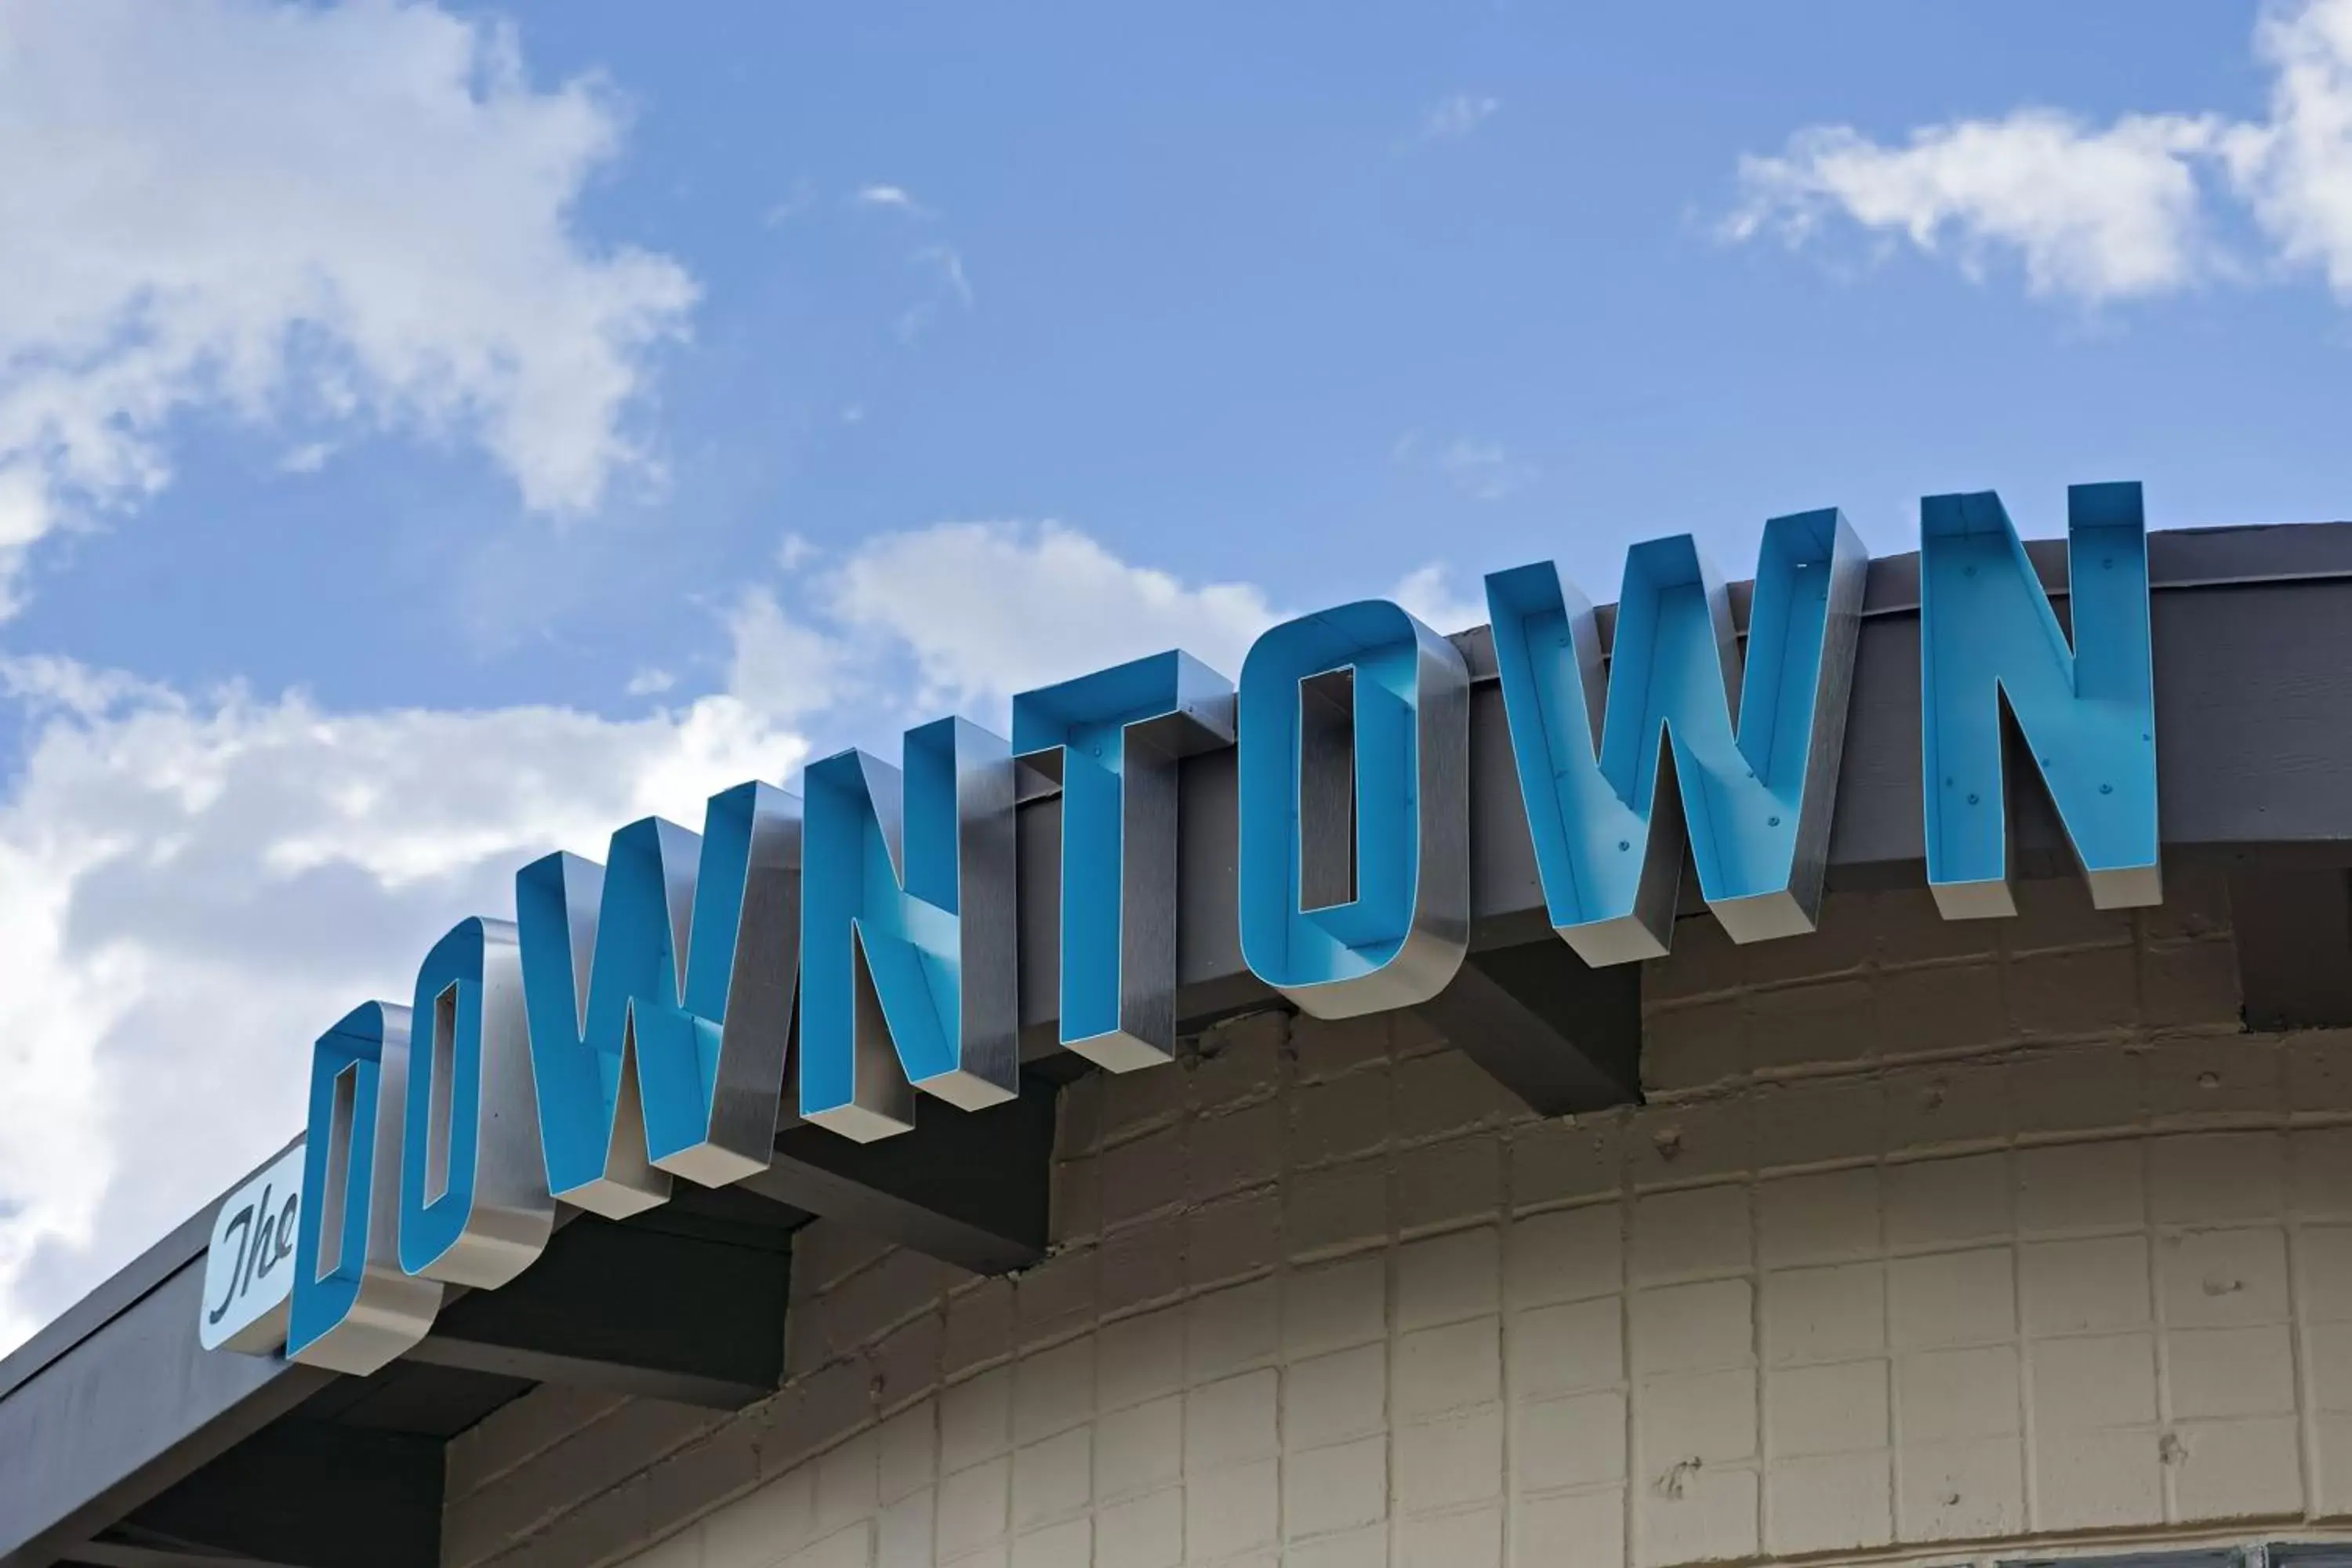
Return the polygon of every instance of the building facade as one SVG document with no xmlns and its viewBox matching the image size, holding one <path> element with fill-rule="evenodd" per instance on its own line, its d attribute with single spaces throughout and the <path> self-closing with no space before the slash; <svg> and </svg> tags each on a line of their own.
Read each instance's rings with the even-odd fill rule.
<svg viewBox="0 0 2352 1568">
<path fill-rule="evenodd" d="M 798 1247 L 783 1390 L 735 1415 L 542 1389 L 493 1414 L 448 1449 L 442 1561 L 454 1566 L 640 1563 L 651 1568 L 1138 1568 L 1278 1563 L 1320 1568 L 1636 1567 L 1797 1558 L 1948 1563 L 2321 1539 L 2352 1517 L 2352 1046 L 2336 1032 L 2244 1033 L 2227 889 L 2212 876 L 2179 879 L 2161 909 L 2102 914 L 2073 881 L 2028 884 L 2014 921 L 1945 923 L 1923 889 L 1831 898 L 1814 939 L 1738 948 L 1689 918 L 1648 978 L 1643 1106 L 1562 1120 L 1536 1119 L 1452 1046 L 1404 1016 L 1327 1024 L 1268 1012 L 1211 1029 L 1175 1070 L 1084 1077 L 1062 1090 L 1051 1257 L 1016 1277 L 982 1279 L 818 1220 Z"/>
</svg>

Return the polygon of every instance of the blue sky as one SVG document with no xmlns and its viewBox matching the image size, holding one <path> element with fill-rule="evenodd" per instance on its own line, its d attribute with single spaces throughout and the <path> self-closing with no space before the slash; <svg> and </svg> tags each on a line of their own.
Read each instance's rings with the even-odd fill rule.
<svg viewBox="0 0 2352 1568">
<path fill-rule="evenodd" d="M 0 1343 L 28 1331 L 292 1131 L 308 1038 L 364 994 L 397 994 L 427 942 L 463 914 L 504 912 L 512 868 L 553 844 L 595 854 L 612 826 L 849 742 L 887 750 L 899 727 L 956 706 L 999 723 L 1010 692 L 1179 640 L 1232 672 L 1249 636 L 1279 613 L 1388 592 L 1454 626 L 1476 620 L 1479 574 L 1549 556 L 1606 600 L 1628 542 L 1690 530 L 1738 577 L 1768 515 L 1837 504 L 1878 553 L 1912 547 L 1919 494 L 1997 487 L 2029 533 L 2057 531 L 2068 482 L 2138 478 L 2158 527 L 2312 520 L 2352 511 L 2343 423 L 2352 314 L 2352 3 L 1597 7 L 1365 3 L 1253 7 L 311 5 L 0 0 L 0 926 L 18 986 L 0 1000 L 0 1065 L 23 1089 L 0 1115 Z"/>
</svg>

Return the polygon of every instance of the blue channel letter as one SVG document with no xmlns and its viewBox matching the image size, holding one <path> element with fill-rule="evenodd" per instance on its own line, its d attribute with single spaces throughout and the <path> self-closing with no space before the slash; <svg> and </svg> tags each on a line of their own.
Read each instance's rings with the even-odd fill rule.
<svg viewBox="0 0 2352 1568">
<path fill-rule="evenodd" d="M 444 1289 L 439 1283 L 410 1277 L 399 1267 L 397 1234 L 402 1114 L 409 1047 L 409 1010 L 394 1004 L 368 1003 L 350 1013 L 315 1043 L 312 1050 L 304 1173 L 286 1354 L 292 1360 L 356 1375 L 375 1372 L 424 1338 L 437 1313 Z"/>
<path fill-rule="evenodd" d="M 1226 679 L 1181 651 L 1171 650 L 1015 697 L 1013 707 L 1014 752 L 1061 784 L 1059 1036 L 1062 1045 L 1112 1070 L 1129 1070 L 1167 1061 L 1173 1048 L 1177 973 L 1178 780 L 1181 757 L 1233 743 L 1234 692 Z"/>
<path fill-rule="evenodd" d="M 516 927 L 509 921 L 477 917 L 460 922 L 434 945 L 420 966 L 411 1011 L 414 1031 L 402 1139 L 399 1237 L 400 1262 L 407 1273 L 478 1289 L 507 1284 L 539 1257 L 551 1234 L 554 1210 L 537 1126 Z"/>
<path fill-rule="evenodd" d="M 1466 667 L 1454 646 L 1391 602 L 1363 601 L 1292 620 L 1264 633 L 1246 656 L 1238 697 L 1239 921 L 1242 952 L 1252 972 L 1314 1016 L 1334 1019 L 1419 1004 L 1444 991 L 1466 952 L 1469 914 Z"/>
<path fill-rule="evenodd" d="M 651 816 L 617 830 L 603 868 L 571 854 L 550 855 L 518 872 L 516 890 L 522 979 L 548 1181 L 554 1196 L 609 1217 L 625 1217 L 667 1199 L 673 1173 L 712 1186 L 740 1179 L 769 1165 L 786 1064 L 795 958 L 801 813 L 796 796 L 751 782 L 710 797 L 703 835 Z"/>
<path fill-rule="evenodd" d="M 1817 919 L 1868 555 L 1839 511 L 1829 510 L 1773 519 L 1765 525 L 1743 665 L 1727 587 L 1687 534 L 1647 542 L 1629 552 L 1606 676 L 1594 608 L 1548 562 L 1489 574 L 1486 586 L 1508 730 L 1551 925 L 1589 964 L 1654 959 L 1668 950 L 1685 840 L 1706 902 L 1736 942 L 1810 932 Z"/>
<path fill-rule="evenodd" d="M 1921 649 L 1924 805 L 1928 879 L 1941 912 L 1949 919 L 2012 915 L 2000 710 L 2005 698 L 2100 909 L 2156 905 L 2161 897 L 2148 564 L 2141 486 L 2129 482 L 2071 486 L 2068 494 L 2068 572 L 2072 649 L 2003 505 L 1993 492 L 1928 497 L 1921 502 Z"/>
<path fill-rule="evenodd" d="M 1014 773 L 1008 742 L 967 721 L 947 718 L 905 732 L 902 772 L 861 751 L 845 752 L 810 764 L 806 771 L 807 857 L 803 883 L 800 1070 L 803 1118 L 863 1142 L 907 1131 L 913 1125 L 917 1088 L 968 1110 L 1003 1102 L 1018 1091 Z"/>
</svg>

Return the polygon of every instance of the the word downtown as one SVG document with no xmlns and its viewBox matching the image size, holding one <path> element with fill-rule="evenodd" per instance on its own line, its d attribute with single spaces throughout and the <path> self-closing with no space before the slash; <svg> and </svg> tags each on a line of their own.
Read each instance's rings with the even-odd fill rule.
<svg viewBox="0 0 2352 1568">
<path fill-rule="evenodd" d="M 555 853 L 517 874 L 514 920 L 465 919 L 425 954 L 410 1005 L 365 1004 L 315 1043 L 305 1144 L 269 1173 L 268 1196 L 224 1206 L 205 1342 L 274 1349 L 267 1302 L 220 1314 L 264 1270 L 291 1274 L 290 1308 L 276 1310 L 293 1360 L 362 1373 L 390 1362 L 428 1331 L 446 1286 L 499 1287 L 540 1256 L 561 1202 L 617 1218 L 665 1201 L 675 1180 L 723 1185 L 767 1168 L 781 1121 L 796 1118 L 862 1142 L 910 1129 L 919 1092 L 971 1110 L 1012 1099 L 1019 1088 L 1015 787 L 1022 770 L 1060 791 L 1059 1042 L 1114 1072 L 1167 1062 L 1176 1033 L 1178 771 L 1185 756 L 1236 746 L 1238 936 L 1246 968 L 1307 1015 L 1337 1019 L 1431 1001 L 1463 964 L 1470 934 L 1468 742 L 1472 679 L 1460 648 L 1394 604 L 1373 599 L 1297 617 L 1259 637 L 1234 683 L 1180 651 L 1142 658 L 1015 698 L 1010 742 L 958 718 L 908 731 L 900 766 L 851 751 L 807 765 L 802 795 L 749 782 L 710 798 L 701 834 L 654 817 L 618 829 L 604 865 Z M 1510 748 L 1550 925 L 1586 963 L 1623 964 L 1665 952 L 1686 849 L 1706 904 L 1737 942 L 1810 932 L 1819 907 L 1869 558 L 1841 513 L 1823 510 L 1765 524 L 1743 653 L 1727 589 L 1685 535 L 1632 549 L 1608 649 L 1592 605 L 1547 563 L 1493 574 L 1485 584 Z M 1998 498 L 1987 492 L 1922 502 L 1919 620 L 1927 878 L 1948 919 L 2011 913 L 2000 710 L 2007 700 L 2100 906 L 2149 905 L 2160 898 L 2147 560 L 2139 487 L 2115 483 L 2069 491 L 2071 645 Z"/>
</svg>

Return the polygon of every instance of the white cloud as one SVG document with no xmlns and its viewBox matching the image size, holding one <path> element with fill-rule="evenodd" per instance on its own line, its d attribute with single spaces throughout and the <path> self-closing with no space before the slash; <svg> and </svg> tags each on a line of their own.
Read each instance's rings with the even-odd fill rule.
<svg viewBox="0 0 2352 1568">
<path fill-rule="evenodd" d="M 675 261 L 633 249 L 598 249 L 576 233 L 571 211 L 586 178 L 616 153 L 623 120 L 609 94 L 591 79 L 541 91 L 527 80 L 512 33 L 421 5 L 304 7 L 252 0 L 16 0 L 0 10 L 0 589 L 26 547 L 74 511 L 121 510 L 168 482 L 170 421 L 192 406 L 219 406 L 257 423 L 282 413 L 476 441 L 511 476 L 530 507 L 560 511 L 593 507 L 614 472 L 646 458 L 625 428 L 651 344 L 681 331 L 696 289 Z"/>
<path fill-rule="evenodd" d="M 914 217 L 931 216 L 929 210 L 919 202 L 904 187 L 885 184 L 871 184 L 857 189 L 849 199 L 853 205 L 871 210 L 888 211 Z"/>
<path fill-rule="evenodd" d="M 827 587 L 827 607 L 850 631 L 883 635 L 910 650 L 923 683 L 922 703 L 993 710 L 1013 694 L 1113 663 L 1180 646 L 1232 676 L 1254 636 L 1277 617 L 1260 589 L 1242 584 L 1188 585 L 1168 573 L 1126 563 L 1086 534 L 1055 523 L 956 522 L 868 542 L 840 564 Z"/>
<path fill-rule="evenodd" d="M 2266 121 L 2236 121 L 2206 113 L 2132 113 L 2103 128 L 2047 108 L 1917 129 L 1901 144 L 1883 144 L 1843 125 L 1801 131 L 1780 155 L 1740 161 L 1741 201 L 1724 228 L 1734 241 L 1771 231 L 1801 245 L 1834 215 L 1932 253 L 1949 252 L 1974 276 L 1992 254 L 2014 255 L 2032 292 L 2095 302 L 2174 291 L 2208 277 L 2242 272 L 2215 242 L 2211 197 L 2221 194 L 2242 203 L 2284 267 L 2318 268 L 2339 296 L 2352 300 L 2352 0 L 2302 0 L 2272 6 L 2256 27 L 2255 53 L 2275 73 Z"/>
<path fill-rule="evenodd" d="M 2257 29 L 2257 52 L 2276 72 L 2268 123 L 2236 128 L 2225 143 L 2229 168 L 2260 221 L 2289 264 L 2317 266 L 2338 297 L 2352 300 L 2352 0 L 2327 0 L 2295 10 L 2273 13 Z"/>
<path fill-rule="evenodd" d="M 1501 108 L 1500 100 L 1493 96 L 1456 93 L 1439 101 L 1425 112 L 1421 126 L 1420 138 L 1426 142 L 1459 141 L 1467 138 Z"/>
<path fill-rule="evenodd" d="M 625 694 L 630 696 L 657 695 L 672 689 L 676 683 L 676 677 L 671 671 L 656 667 L 644 667 L 635 671 L 625 684 Z"/>
<path fill-rule="evenodd" d="M 1531 463 L 1512 458 L 1498 442 L 1458 437 L 1436 456 L 1439 468 L 1453 484 L 1466 495 L 1482 501 L 1499 501 L 1528 489 L 1540 479 L 1540 469 Z"/>
<path fill-rule="evenodd" d="M 1442 564 L 1429 563 L 1407 574 L 1391 593 L 1391 599 L 1433 629 L 1447 635 L 1488 623 L 1489 617 L 1483 597 L 1466 599 L 1454 593 L 1449 570 Z"/>
<path fill-rule="evenodd" d="M 2175 289 L 2199 274 L 2202 247 L 2199 184 L 2189 157 L 2212 146 L 2216 128 L 2209 121 L 2168 116 L 2132 117 L 2096 132 L 2063 114 L 2027 110 L 2001 121 L 1978 121 L 1922 130 L 1901 147 L 1884 147 L 1843 126 L 1801 132 L 1781 157 L 1744 159 L 1740 171 L 1747 201 L 1729 225 L 1736 239 L 1775 226 L 1794 241 L 1808 237 L 1826 214 L 1839 211 L 1866 228 L 1901 234 L 1925 252 L 1951 245 L 1971 269 L 1990 248 L 2011 250 L 2021 258 L 2030 289 L 2038 294 L 2065 293 L 2094 300 Z"/>
</svg>

